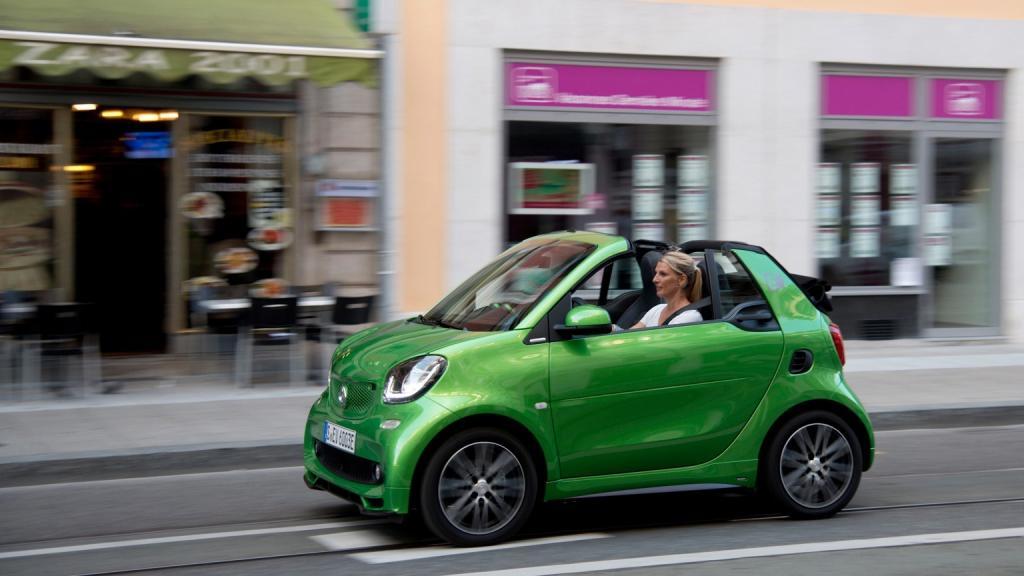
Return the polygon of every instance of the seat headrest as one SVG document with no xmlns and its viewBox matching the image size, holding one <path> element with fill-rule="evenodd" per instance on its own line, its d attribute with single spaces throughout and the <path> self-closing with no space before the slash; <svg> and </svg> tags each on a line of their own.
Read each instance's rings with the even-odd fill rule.
<svg viewBox="0 0 1024 576">
<path fill-rule="evenodd" d="M 711 294 L 709 277 L 706 263 L 702 257 L 701 259 L 697 260 L 697 267 L 700 271 L 702 281 L 701 292 L 701 298 L 709 298 Z"/>
</svg>

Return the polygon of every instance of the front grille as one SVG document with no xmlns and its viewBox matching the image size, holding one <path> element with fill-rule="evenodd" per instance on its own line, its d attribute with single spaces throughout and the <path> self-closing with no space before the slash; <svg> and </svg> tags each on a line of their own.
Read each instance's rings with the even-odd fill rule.
<svg viewBox="0 0 1024 576">
<path fill-rule="evenodd" d="M 366 484 L 379 484 L 383 479 L 373 480 L 373 471 L 376 463 L 330 446 L 314 438 L 314 452 L 321 464 L 331 472 L 343 478 L 353 481 Z"/>
<path fill-rule="evenodd" d="M 340 380 L 336 386 L 333 401 L 337 406 L 339 402 L 338 397 L 342 386 L 345 386 L 347 391 L 345 404 L 341 408 L 341 412 L 344 417 L 351 418 L 358 418 L 366 415 L 377 399 L 376 386 L 370 382 L 363 382 L 348 380 Z"/>
</svg>

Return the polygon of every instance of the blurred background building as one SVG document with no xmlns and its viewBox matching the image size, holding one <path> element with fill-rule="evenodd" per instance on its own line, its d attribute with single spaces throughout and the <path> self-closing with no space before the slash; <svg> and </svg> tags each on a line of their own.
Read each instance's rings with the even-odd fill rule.
<svg viewBox="0 0 1024 576">
<path fill-rule="evenodd" d="M 248 296 L 255 287 L 271 292 L 284 286 L 335 283 L 337 288 L 378 292 L 380 139 L 378 78 L 381 52 L 355 25 L 356 7 L 353 2 L 213 0 L 37 0 L 22 2 L 3 0 L 0 28 L 0 293 L 41 295 L 40 300 L 90 302 L 96 307 L 103 352 L 165 352 L 195 321 L 190 308 L 200 287 L 224 288 L 223 295 Z"/>
<path fill-rule="evenodd" d="M 1014 250 L 1024 237 L 1024 108 L 1019 106 L 1024 66 L 1024 3 L 993 0 L 958 3 L 920 1 L 678 0 L 398 0 L 374 2 L 385 14 L 376 31 L 392 36 L 384 106 L 395 113 L 385 128 L 395 254 L 395 306 L 398 311 L 421 311 L 508 244 L 545 231 L 586 228 L 674 242 L 703 237 L 734 239 L 764 245 L 795 273 L 822 275 L 834 284 L 835 317 L 850 338 L 1009 336 L 1024 340 L 1024 260 Z"/>
<path fill-rule="evenodd" d="M 377 294 L 374 320 L 422 312 L 503 248 L 530 235 L 571 227 L 677 242 L 706 236 L 763 244 L 793 272 L 823 276 L 832 282 L 836 317 L 849 338 L 1024 336 L 1024 261 L 1012 250 L 1024 237 L 1024 108 L 1018 105 L 1024 61 L 1024 4 L 992 0 L 967 3 L 765 0 L 359 0 L 0 1 L 0 290 L 97 304 L 104 352 L 165 352 L 196 324 L 195 303 L 205 287 L 225 298 L 304 287 Z"/>
</svg>

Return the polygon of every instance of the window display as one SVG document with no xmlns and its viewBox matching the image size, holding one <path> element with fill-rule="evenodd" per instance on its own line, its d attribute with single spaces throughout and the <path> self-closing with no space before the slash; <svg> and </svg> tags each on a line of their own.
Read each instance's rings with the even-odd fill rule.
<svg viewBox="0 0 1024 576">
<path fill-rule="evenodd" d="M 823 277 L 838 286 L 889 286 L 893 284 L 892 267 L 898 259 L 914 257 L 917 232 L 916 170 L 911 157 L 911 137 L 910 133 L 845 130 L 824 130 L 822 160 L 818 167 L 817 222 L 817 253 Z"/>
<path fill-rule="evenodd" d="M 628 237 L 679 242 L 687 239 L 706 238 L 710 232 L 713 201 L 711 190 L 710 127 L 701 126 L 510 121 L 507 125 L 508 144 L 507 241 L 514 242 L 537 234 L 564 229 L 613 230 Z"/>
<path fill-rule="evenodd" d="M 292 217 L 287 191 L 284 155 L 289 148 L 284 136 L 284 118 L 273 117 L 193 116 L 186 146 L 188 154 L 189 191 L 182 199 L 180 207 L 188 228 L 187 278 L 221 275 L 230 285 L 249 284 L 261 279 L 284 276 L 282 253 L 292 242 Z"/>
<path fill-rule="evenodd" d="M 53 253 L 53 206 L 57 199 L 55 178 L 56 156 L 60 147 L 54 144 L 53 112 L 49 109 L 0 108 L 0 292 L 9 290 L 35 292 L 45 291 L 54 287 Z"/>
</svg>

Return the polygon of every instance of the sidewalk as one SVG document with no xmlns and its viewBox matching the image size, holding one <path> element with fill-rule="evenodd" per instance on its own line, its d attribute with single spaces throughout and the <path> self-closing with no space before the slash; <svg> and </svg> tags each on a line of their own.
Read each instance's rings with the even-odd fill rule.
<svg viewBox="0 0 1024 576">
<path fill-rule="evenodd" d="M 322 390 L 322 384 L 286 388 L 267 384 L 240 390 L 226 380 L 138 378 L 125 385 L 118 393 L 77 398 L 0 403 L 0 485 L 26 483 L 28 478 L 45 482 L 160 473 L 301 464 L 302 430 L 308 408 Z M 918 341 L 862 342 L 846 342 L 846 378 L 868 409 L 877 429 L 1024 423 L 1024 348 L 1001 344 L 964 344 Z"/>
</svg>

